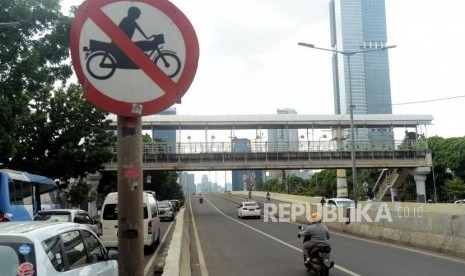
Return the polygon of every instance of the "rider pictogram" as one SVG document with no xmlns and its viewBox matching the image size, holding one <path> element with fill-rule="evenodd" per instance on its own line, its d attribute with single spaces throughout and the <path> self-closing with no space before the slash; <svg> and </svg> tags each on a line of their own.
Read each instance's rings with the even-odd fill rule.
<svg viewBox="0 0 465 276">
<path fill-rule="evenodd" d="M 136 7 L 130 7 L 127 12 L 127 16 L 123 18 L 118 26 L 122 32 L 126 34 L 128 38 L 133 39 L 135 32 L 138 31 L 146 40 L 135 41 L 136 46 L 146 54 L 168 77 L 173 78 L 180 72 L 181 66 L 181 62 L 175 51 L 167 50 L 162 50 L 162 46 L 165 42 L 163 33 L 147 36 L 136 20 L 141 16 L 141 10 Z M 86 68 L 90 75 L 96 79 L 103 80 L 111 78 L 117 69 L 140 69 L 114 42 L 106 42 L 90 39 L 89 46 L 82 47 L 85 54 Z"/>
</svg>

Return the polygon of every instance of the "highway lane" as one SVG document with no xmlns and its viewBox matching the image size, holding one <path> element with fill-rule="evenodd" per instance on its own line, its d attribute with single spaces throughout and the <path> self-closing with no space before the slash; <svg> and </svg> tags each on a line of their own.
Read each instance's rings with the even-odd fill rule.
<svg viewBox="0 0 465 276">
<path fill-rule="evenodd" d="M 237 218 L 237 204 L 212 196 L 207 196 L 204 204 L 200 204 L 196 201 L 192 200 L 192 208 L 203 253 L 207 270 L 209 275 L 308 275 L 302 263 L 301 249 L 301 241 L 297 237 L 297 225 L 290 223 L 275 223 L 252 219 L 241 220 Z M 338 233 L 332 233 L 331 242 L 333 250 L 332 256 L 337 266 L 331 270 L 331 275 L 464 275 L 465 261 L 386 243 L 376 242 Z"/>
</svg>

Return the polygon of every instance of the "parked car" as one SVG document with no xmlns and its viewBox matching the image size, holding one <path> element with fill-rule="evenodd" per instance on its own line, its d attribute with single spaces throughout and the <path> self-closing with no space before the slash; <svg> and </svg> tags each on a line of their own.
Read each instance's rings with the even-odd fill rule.
<svg viewBox="0 0 465 276">
<path fill-rule="evenodd" d="M 118 276 L 118 253 L 114 250 L 107 250 L 102 244 L 96 235 L 87 227 L 81 224 L 69 222 L 21 221 L 21 222 L 0 223 L 0 263 L 1 275 L 23 275 L 46 276 L 72 275 L 89 276 L 97 275 Z"/>
<path fill-rule="evenodd" d="M 458 200 L 453 203 L 455 204 L 465 204 L 465 199 L 460 199 L 462 200 Z"/>
<path fill-rule="evenodd" d="M 106 197 L 103 204 L 100 219 L 98 233 L 100 238 L 105 246 L 111 248 L 118 247 L 118 196 L 117 191 L 113 193 L 109 193 Z M 160 242 L 161 225 L 158 213 L 157 202 L 151 193 L 143 192 L 143 221 L 144 229 L 143 235 L 144 249 L 146 253 L 153 253 Z"/>
<path fill-rule="evenodd" d="M 261 210 L 259 206 L 256 202 L 243 202 L 239 205 L 238 210 L 238 218 L 244 219 L 242 218 L 246 217 L 254 217 L 259 219 L 261 216 Z"/>
<path fill-rule="evenodd" d="M 171 204 L 172 202 L 173 207 L 175 210 L 175 212 L 178 212 L 180 210 L 181 206 L 181 201 L 179 200 L 170 200 Z"/>
<path fill-rule="evenodd" d="M 326 205 L 329 206 L 335 206 L 339 208 L 355 208 L 355 203 L 353 200 L 345 198 L 331 198 L 326 200 Z"/>
<path fill-rule="evenodd" d="M 88 225 L 96 234 L 98 229 L 98 222 L 94 221 L 91 217 L 86 211 L 78 209 L 56 209 L 52 210 L 42 210 L 37 212 L 33 217 L 33 221 L 37 221 L 60 222 L 73 222 Z"/>
<path fill-rule="evenodd" d="M 171 221 L 174 220 L 175 215 L 175 211 L 171 201 L 159 201 L 158 203 L 158 207 L 160 216 L 160 220 L 167 219 Z"/>
</svg>

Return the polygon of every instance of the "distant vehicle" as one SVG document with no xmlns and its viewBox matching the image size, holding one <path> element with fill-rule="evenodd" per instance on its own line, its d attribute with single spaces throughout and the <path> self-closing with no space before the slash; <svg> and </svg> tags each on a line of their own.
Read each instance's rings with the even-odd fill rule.
<svg viewBox="0 0 465 276">
<path fill-rule="evenodd" d="M 167 219 L 171 221 L 174 220 L 175 215 L 175 211 L 171 201 L 159 201 L 158 203 L 158 207 L 160 216 L 160 220 Z"/>
<path fill-rule="evenodd" d="M 175 210 L 175 212 L 178 212 L 180 210 L 181 206 L 181 201 L 179 200 L 170 200 L 170 201 L 172 204 Z"/>
<path fill-rule="evenodd" d="M 458 200 L 453 203 L 455 204 L 465 204 L 465 199 L 460 199 L 462 200 Z"/>
<path fill-rule="evenodd" d="M 31 221 L 34 215 L 38 210 L 47 209 L 56 209 L 58 205 L 56 199 L 57 184 L 53 180 L 43 176 L 17 171 L 5 169 L 0 169 L 0 210 L 4 212 L 12 215 L 12 221 Z"/>
<path fill-rule="evenodd" d="M 239 205 L 238 210 L 238 218 L 244 219 L 242 218 L 247 217 L 251 217 L 258 218 L 258 220 L 261 216 L 261 211 L 259 205 L 255 202 L 243 202 Z"/>
<path fill-rule="evenodd" d="M 355 203 L 353 200 L 345 198 L 331 198 L 326 200 L 326 206 L 335 206 L 339 208 L 355 208 Z"/>
<path fill-rule="evenodd" d="M 82 224 L 86 225 L 90 228 L 96 233 L 98 229 L 98 222 L 94 221 L 86 211 L 77 209 L 58 209 L 54 210 L 44 210 L 38 211 L 34 217 L 33 216 L 33 221 L 37 221 L 60 222 L 73 222 Z"/>
<path fill-rule="evenodd" d="M 0 263 L 1 275 L 25 275 L 44 276 L 77 275 L 87 276 L 96 275 L 118 276 L 118 253 L 114 250 L 107 250 L 95 234 L 84 225 L 67 222 L 63 223 L 35 221 L 27 222 L 0 223 Z"/>
<path fill-rule="evenodd" d="M 116 191 L 108 194 L 105 199 L 101 210 L 98 233 L 100 238 L 105 246 L 111 248 L 118 247 L 118 195 Z M 157 202 L 151 193 L 143 192 L 143 222 L 144 228 L 143 236 L 144 248 L 146 253 L 153 253 L 160 242 L 160 236 L 161 226 L 158 213 Z"/>
</svg>

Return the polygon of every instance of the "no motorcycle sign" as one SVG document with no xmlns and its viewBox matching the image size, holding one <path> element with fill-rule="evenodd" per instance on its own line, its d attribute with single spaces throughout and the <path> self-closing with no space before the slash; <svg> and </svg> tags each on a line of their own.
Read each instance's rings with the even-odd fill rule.
<svg viewBox="0 0 465 276">
<path fill-rule="evenodd" d="M 163 110 L 178 102 L 187 91 L 192 82 L 196 72 L 199 55 L 199 46 L 196 34 L 190 22 L 180 10 L 167 0 L 86 0 L 78 9 L 71 31 L 71 53 L 73 65 L 77 76 L 84 89 L 84 97 L 98 108 L 119 115 L 133 117 L 153 114 Z"/>
</svg>

